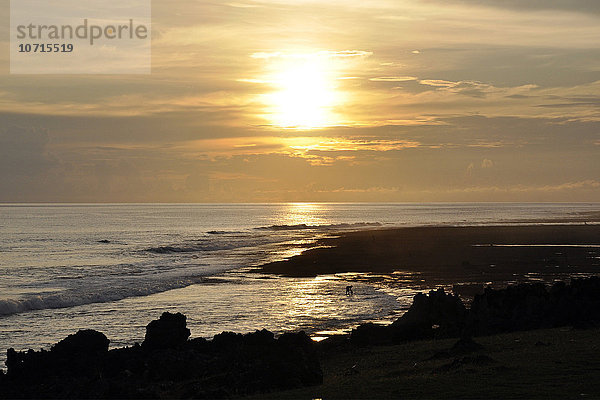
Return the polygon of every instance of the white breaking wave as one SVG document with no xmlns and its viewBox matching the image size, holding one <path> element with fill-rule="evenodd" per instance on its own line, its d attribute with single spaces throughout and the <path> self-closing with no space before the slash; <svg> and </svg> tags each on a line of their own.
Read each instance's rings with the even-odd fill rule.
<svg viewBox="0 0 600 400">
<path fill-rule="evenodd" d="M 166 291 L 180 288 L 202 282 L 205 278 L 201 276 L 189 277 L 163 281 L 148 281 L 144 282 L 136 281 L 129 284 L 116 287 L 109 285 L 97 285 L 99 288 L 87 288 L 85 290 L 70 289 L 57 293 L 53 293 L 37 295 L 16 299 L 6 299 L 0 300 L 0 315 L 5 316 L 34 310 L 53 309 L 72 307 L 82 305 L 96 303 L 102 303 L 116 301 L 131 297 L 145 296 Z"/>
<path fill-rule="evenodd" d="M 272 230 L 276 231 L 283 230 L 313 230 L 322 229 L 326 230 L 337 229 L 350 229 L 354 228 L 375 227 L 381 226 L 382 224 L 378 222 L 358 222 L 356 223 L 343 223 L 335 224 L 313 225 L 301 224 L 285 225 L 274 225 L 262 227 L 254 228 L 257 230 Z"/>
</svg>

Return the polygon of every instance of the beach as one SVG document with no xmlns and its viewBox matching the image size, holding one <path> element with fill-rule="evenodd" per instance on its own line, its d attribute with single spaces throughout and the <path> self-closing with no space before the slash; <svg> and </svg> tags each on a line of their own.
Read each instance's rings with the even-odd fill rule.
<svg viewBox="0 0 600 400">
<path fill-rule="evenodd" d="M 237 397 L 256 394 L 272 398 L 470 397 L 541 396 L 559 398 L 576 392 L 593 395 L 600 392 L 592 380 L 596 366 L 592 350 L 597 348 L 597 278 L 573 282 L 573 278 L 596 277 L 600 267 L 600 224 L 588 213 L 584 220 L 552 221 L 546 220 L 446 226 L 430 225 L 384 228 L 374 223 L 330 224 L 320 230 L 304 223 L 245 228 L 242 245 L 260 240 L 273 246 L 271 254 L 253 258 L 266 261 L 214 273 L 177 288 L 110 301 L 18 312 L 1 319 L 6 348 L 15 346 L 8 341 L 20 337 L 21 349 L 34 340 L 47 350 L 60 340 L 66 350 L 14 353 L 4 385 L 15 393 L 32 378 L 29 396 L 39 396 L 51 381 L 51 392 L 66 397 L 99 393 L 103 396 L 132 395 L 145 387 L 147 397 Z M 208 254 L 214 257 L 228 253 L 241 259 L 237 248 L 207 250 L 208 244 L 223 246 L 241 234 L 231 226 L 226 230 L 189 233 L 190 238 L 201 236 L 203 240 L 151 246 L 143 241 L 139 246 L 155 267 L 161 261 Z M 152 346 L 143 327 L 164 311 L 186 313 L 163 317 L 184 320 L 159 329 L 159 337 L 170 338 L 172 329 L 181 333 L 178 343 Z M 466 334 L 475 336 L 477 349 L 456 353 L 456 339 Z M 78 372 L 81 348 L 94 347 L 94 362 Z M 36 367 L 38 359 L 49 365 L 59 365 L 55 378 L 47 376 Z M 175 378 L 162 365 L 164 359 L 190 372 Z M 97 331 L 98 339 L 75 339 L 74 331 L 91 328 Z M 106 379 L 96 375 L 96 369 L 122 371 Z M 489 309 L 481 303 L 497 304 L 494 319 L 487 319 Z M 112 243 L 95 242 L 92 252 Z M 346 285 L 354 287 L 354 294 L 344 294 Z M 136 365 L 131 383 L 129 365 Z M 297 361 L 287 358 L 290 351 L 296 353 Z M 239 366 L 234 372 L 228 369 L 231 362 Z M 560 383 L 560 391 L 551 390 L 556 381 Z M 272 361 L 260 358 L 266 350 Z M 137 313 L 126 328 L 126 318 Z M 504 288 L 523 283 L 518 290 Z M 255 247 L 252 254 L 261 254 L 261 247 Z M 152 374 L 159 380 L 145 382 Z M 41 325 L 52 318 L 54 325 Z M 594 305 L 586 314 L 584 305 Z M 513 299 L 497 303 L 496 298 Z M 585 364 L 592 369 L 579 370 Z"/>
<path fill-rule="evenodd" d="M 262 273 L 279 274 L 285 276 L 312 276 L 351 272 L 388 274 L 392 278 L 428 287 L 466 283 L 498 285 L 537 279 L 542 280 L 598 273 L 600 262 L 600 225 L 544 225 L 538 224 L 505 226 L 418 227 L 372 230 L 342 233 L 337 237 L 318 240 L 316 248 L 308 250 L 287 260 L 269 263 L 256 270 Z"/>
<path fill-rule="evenodd" d="M 489 284 L 499 288 L 515 282 L 553 281 L 597 272 L 597 247 L 504 247 L 500 244 L 598 245 L 598 204 L 370 204 L 348 204 L 127 205 L 21 205 L 0 207 L 5 224 L 0 241 L 0 363 L 11 346 L 18 350 L 46 348 L 79 329 L 92 328 L 107 333 L 111 348 L 142 342 L 145 325 L 166 310 L 185 313 L 193 336 L 208 338 L 225 330 L 243 333 L 265 328 L 277 333 L 303 330 L 316 339 L 344 332 L 370 320 L 389 324 L 407 310 L 415 293 L 441 287 L 458 293 L 467 301 Z M 345 296 L 347 285 L 352 285 L 355 296 Z"/>
</svg>

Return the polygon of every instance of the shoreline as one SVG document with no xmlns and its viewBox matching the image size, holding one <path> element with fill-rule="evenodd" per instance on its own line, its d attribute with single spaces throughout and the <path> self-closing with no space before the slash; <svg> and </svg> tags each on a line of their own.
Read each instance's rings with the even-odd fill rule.
<svg viewBox="0 0 600 400">
<path fill-rule="evenodd" d="M 338 247 L 330 248 L 307 249 L 304 253 L 289 260 L 268 264 L 284 269 L 281 273 L 265 270 L 265 278 L 280 275 L 284 277 L 312 277 L 318 274 L 290 273 L 285 270 L 307 261 L 321 263 L 328 268 L 335 268 L 334 272 L 318 271 L 320 275 L 337 275 L 335 280 L 350 282 L 359 282 L 380 290 L 390 288 L 395 289 L 408 288 L 415 291 L 420 291 L 440 287 L 458 294 L 465 300 L 472 298 L 491 282 L 493 287 L 499 288 L 511 283 L 526 281 L 544 280 L 548 283 L 556 279 L 566 280 L 570 275 L 588 276 L 599 272 L 598 264 L 600 258 L 595 261 L 588 259 L 586 265 L 578 265 L 574 268 L 564 265 L 567 260 L 563 257 L 555 258 L 560 263 L 559 268 L 546 268 L 542 266 L 538 275 L 524 277 L 525 273 L 523 268 L 515 268 L 516 272 L 495 267 L 490 268 L 484 264 L 463 265 L 460 257 L 455 265 L 444 268 L 434 266 L 408 265 L 404 267 L 394 262 L 395 254 L 385 247 L 404 236 L 410 239 L 418 238 L 415 232 L 420 231 L 426 236 L 428 232 L 457 230 L 471 237 L 482 239 L 473 233 L 479 230 L 497 229 L 495 226 L 442 227 L 422 226 L 417 227 L 375 229 L 341 232 L 339 238 L 324 238 L 318 240 L 321 244 Z M 588 244 L 600 242 L 600 225 L 536 225 L 532 226 L 503 226 L 497 227 L 514 231 L 526 228 L 539 229 L 557 228 L 561 230 L 586 230 L 579 242 Z M 504 248 L 499 246 L 495 248 L 479 247 L 471 250 L 478 252 L 494 251 L 501 252 L 518 253 L 523 250 L 529 255 L 556 250 L 556 248 L 536 248 L 532 249 Z M 360 319 L 350 323 L 344 323 L 334 328 L 327 326 L 312 329 L 312 336 L 327 336 L 320 331 L 348 331 L 366 320 Z M 364 260 L 354 255 L 362 250 L 361 246 L 372 245 L 370 235 L 375 235 L 375 244 Z M 589 250 L 600 256 L 600 248 L 569 248 L 568 253 L 581 254 Z M 256 268 L 244 268 L 247 275 L 258 277 L 256 272 L 263 273 L 264 266 Z M 343 254 L 327 266 L 324 261 L 345 252 L 349 248 L 356 253 Z M 375 319 L 389 323 L 390 319 L 399 316 L 402 312 L 392 312 L 388 317 Z M 578 258 L 567 254 L 568 261 L 575 262 Z M 348 268 L 351 262 L 362 268 Z M 365 266 L 374 268 L 364 268 L 359 264 L 368 262 Z M 343 286 L 339 290 L 339 294 L 343 296 Z M 419 253 L 412 258 L 423 258 Z M 426 247 L 427 243 L 420 243 L 421 247 Z M 513 273 L 521 274 L 516 278 Z M 448 254 L 447 250 L 439 252 Z M 385 292 L 395 294 L 394 290 L 389 292 Z"/>
<path fill-rule="evenodd" d="M 564 224 L 542 225 L 430 226 L 376 229 L 337 233 L 338 237 L 318 239 L 315 247 L 282 261 L 271 262 L 254 268 L 253 272 L 291 277 L 309 277 L 345 273 L 372 273 L 395 274 L 410 280 L 416 273 L 424 286 L 447 285 L 463 282 L 479 283 L 498 282 L 514 282 L 515 278 L 527 274 L 551 275 L 590 274 L 599 272 L 600 260 L 600 225 Z M 580 247 L 569 247 L 564 245 L 575 245 Z"/>
<path fill-rule="evenodd" d="M 583 224 L 571 221 L 567 224 L 548 223 L 533 224 L 449 226 L 422 226 L 366 229 L 358 231 L 337 232 L 336 236 L 318 239 L 314 247 L 288 259 L 265 264 L 251 270 L 251 272 L 288 278 L 309 278 L 331 275 L 350 284 L 358 282 L 380 289 L 410 289 L 416 293 L 442 287 L 458 296 L 468 305 L 477 294 L 483 293 L 485 287 L 501 289 L 514 284 L 542 282 L 548 286 L 557 281 L 569 282 L 573 278 L 589 277 L 600 274 L 600 224 Z M 321 333 L 317 331 L 311 335 L 322 339 L 346 334 L 362 323 L 358 322 L 339 329 L 340 333 Z M 372 321 L 386 326 L 403 313 L 393 312 L 388 318 Z M 526 246 L 511 247 L 518 241 Z M 404 241 L 404 249 L 399 247 L 399 241 Z M 567 243 L 573 246 L 561 246 Z"/>
<path fill-rule="evenodd" d="M 522 397 L 543 393 L 544 397 L 563 398 L 575 393 L 600 394 L 600 386 L 594 378 L 599 365 L 594 350 L 599 347 L 600 315 L 600 277 L 555 283 L 549 291 L 540 284 L 521 285 L 499 290 L 490 289 L 476 298 L 469 309 L 454 295 L 438 290 L 415 296 L 409 311 L 387 328 L 366 323 L 347 335 L 316 344 L 303 332 L 286 333 L 277 337 L 265 329 L 245 334 L 222 332 L 211 339 L 191 338 L 184 314 L 165 312 L 146 326 L 146 335 L 141 345 L 108 350 L 109 340 L 102 332 L 87 329 L 78 331 L 57 343 L 48 351 L 8 351 L 7 372 L 0 372 L 0 398 L 231 398 L 250 396 L 254 398 L 362 398 L 384 397 L 437 398 L 451 394 L 451 398 Z M 561 382 L 559 391 L 554 391 L 553 384 L 557 379 Z"/>
</svg>

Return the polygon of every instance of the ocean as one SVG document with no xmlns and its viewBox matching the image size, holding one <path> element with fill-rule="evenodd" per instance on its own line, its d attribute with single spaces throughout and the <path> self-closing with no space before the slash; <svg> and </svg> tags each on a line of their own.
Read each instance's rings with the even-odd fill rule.
<svg viewBox="0 0 600 400">
<path fill-rule="evenodd" d="M 439 225 L 477 225 L 584 221 L 586 216 L 600 213 L 600 204 L 469 203 L 465 204 L 365 204 L 288 203 L 276 204 L 0 204 L 0 361 L 4 360 L 6 349 L 46 348 L 79 329 L 92 328 L 105 333 L 114 348 L 143 341 L 146 325 L 165 311 L 185 313 L 193 337 L 210 337 L 222 331 L 246 332 L 264 328 L 277 332 L 305 330 L 317 339 L 333 332 L 344 331 L 366 321 L 389 322 L 403 313 L 409 306 L 417 289 L 413 287 L 391 287 L 353 281 L 355 296 L 345 296 L 346 274 L 313 278 L 287 278 L 250 273 L 252 267 L 298 254 L 314 245 L 318 238 L 335 235 L 343 231 L 408 226 Z"/>
</svg>

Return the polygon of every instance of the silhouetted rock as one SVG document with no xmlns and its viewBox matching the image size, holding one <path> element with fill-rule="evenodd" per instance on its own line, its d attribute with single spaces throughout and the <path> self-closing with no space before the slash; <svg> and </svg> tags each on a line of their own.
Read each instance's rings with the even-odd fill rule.
<svg viewBox="0 0 600 400">
<path fill-rule="evenodd" d="M 186 316 L 180 313 L 173 314 L 165 311 L 158 320 L 153 320 L 147 325 L 145 339 L 142 344 L 142 348 L 150 350 L 172 348 L 184 345 L 190 335 L 190 331 L 186 326 Z"/>
<path fill-rule="evenodd" d="M 274 335 L 273 333 L 265 329 L 258 331 L 258 330 L 253 333 L 245 334 L 243 337 L 243 341 L 245 345 L 270 345 L 275 342 Z"/>
<path fill-rule="evenodd" d="M 99 353 L 107 352 L 110 340 L 102 333 L 94 330 L 79 330 L 76 334 L 70 335 L 53 346 L 52 347 L 51 351 L 59 354 L 73 357 L 86 356 Z"/>
<path fill-rule="evenodd" d="M 298 332 L 290 332 L 282 334 L 278 339 L 278 342 L 289 347 L 294 347 L 310 349 L 314 349 L 314 341 L 303 331 Z"/>
<path fill-rule="evenodd" d="M 104 334 L 93 330 L 83 330 L 69 336 L 53 346 L 50 351 L 42 350 L 38 352 L 31 350 L 18 352 L 13 349 L 7 350 L 7 375 L 0 384 L 0 397 L 13 398 L 42 397 L 57 398 L 77 397 L 87 393 L 91 396 L 96 393 L 95 384 L 101 375 L 101 371 L 108 352 L 109 341 Z"/>
<path fill-rule="evenodd" d="M 536 328 L 542 326 L 543 319 L 550 305 L 547 292 L 543 284 L 523 284 L 515 286 L 510 286 L 502 290 L 495 290 L 487 287 L 483 294 L 475 296 L 469 315 L 471 327 L 475 334 L 482 334 Z"/>
<path fill-rule="evenodd" d="M 432 337 L 453 337 L 460 334 L 465 324 L 467 311 L 459 297 L 451 294 L 446 294 L 444 289 L 440 289 L 434 291 L 430 291 L 428 295 L 422 294 L 418 294 L 414 297 L 412 305 L 406 313 L 392 324 L 392 329 L 397 340 L 401 340 Z"/>
<path fill-rule="evenodd" d="M 0 398 L 210 398 L 226 398 L 281 389 L 288 389 L 322 383 L 323 376 L 313 341 L 303 332 L 285 334 L 276 339 L 271 331 L 263 330 L 243 335 L 227 332 L 218 335 L 211 341 L 200 338 L 189 340 L 185 315 L 166 313 L 148 325 L 146 339 L 143 344 L 107 351 L 108 341 L 104 335 L 95 331 L 82 331 L 70 336 L 53 346 L 51 351 L 35 351 L 17 352 L 12 349 L 8 350 L 8 375 L 0 377 Z"/>
<path fill-rule="evenodd" d="M 359 345 L 395 343 L 406 340 L 423 339 L 434 337 L 454 337 L 460 334 L 465 324 L 467 311 L 459 297 L 451 294 L 446 294 L 442 288 L 428 293 L 414 295 L 413 303 L 407 312 L 390 326 L 383 326 L 370 323 L 361 325 L 352 331 L 351 338 L 352 342 Z"/>
<path fill-rule="evenodd" d="M 213 337 L 212 344 L 221 348 L 228 349 L 236 347 L 241 346 L 243 339 L 243 335 L 238 333 L 225 331 L 219 334 L 218 334 Z"/>
<path fill-rule="evenodd" d="M 373 323 L 365 323 L 352 330 L 351 335 L 351 343 L 357 345 L 363 346 L 368 345 L 372 345 L 391 344 L 393 339 L 392 332 L 389 326 L 377 325 Z"/>
<path fill-rule="evenodd" d="M 541 283 L 510 286 L 504 289 L 496 290 L 487 287 L 483 294 L 475 296 L 468 317 L 468 331 L 473 334 L 480 335 L 513 331 L 563 326 L 567 325 L 580 326 L 593 326 L 592 322 L 600 320 L 600 280 L 597 276 L 585 279 L 573 279 L 570 285 L 560 282 L 555 283 L 549 290 Z"/>
<path fill-rule="evenodd" d="M 575 279 L 568 285 L 562 282 L 555 283 L 549 290 L 541 283 L 513 285 L 500 290 L 485 288 L 484 292 L 475 296 L 470 309 L 466 309 L 461 301 L 457 296 L 445 293 L 443 289 L 431 291 L 427 294 L 417 294 L 409 310 L 390 326 L 381 326 L 370 323 L 361 325 L 352 331 L 351 343 L 359 345 L 388 344 L 408 340 L 450 337 L 467 337 L 523 330 L 555 327 L 569 325 L 583 329 L 596 326 L 600 319 L 600 277 Z"/>
</svg>

